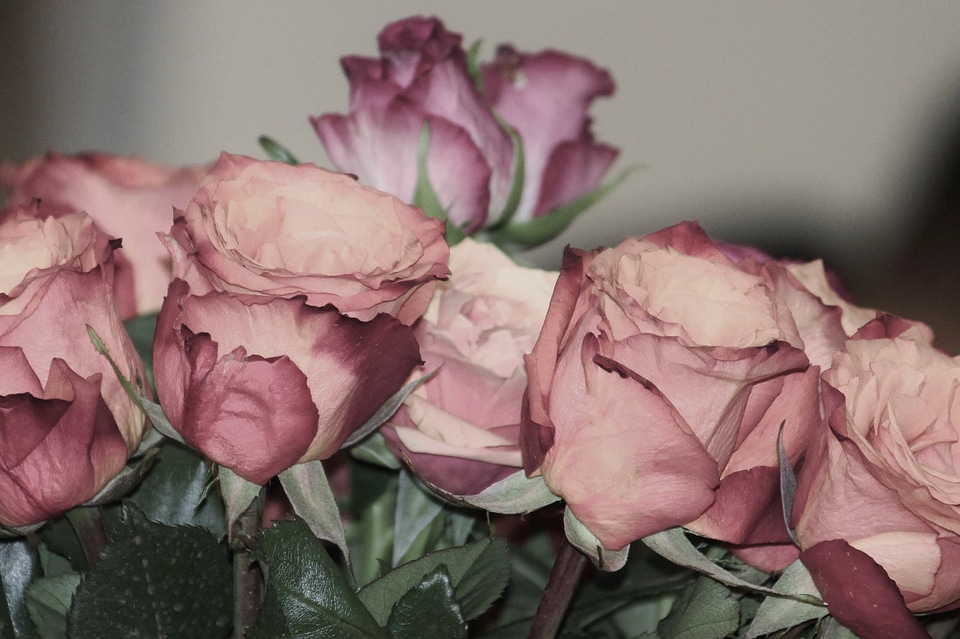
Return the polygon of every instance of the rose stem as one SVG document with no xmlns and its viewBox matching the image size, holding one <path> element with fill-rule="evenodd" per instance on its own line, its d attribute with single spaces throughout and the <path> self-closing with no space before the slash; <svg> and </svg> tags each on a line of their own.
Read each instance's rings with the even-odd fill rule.
<svg viewBox="0 0 960 639">
<path fill-rule="evenodd" d="M 82 547 L 88 567 L 92 567 L 96 562 L 109 541 L 109 537 L 103 515 L 99 507 L 76 507 L 67 512 L 67 518 L 74 530 Z"/>
<path fill-rule="evenodd" d="M 528 639 L 552 639 L 556 636 L 588 561 L 585 555 L 569 543 L 565 541 L 558 555 L 551 572 L 528 635 Z"/>
<path fill-rule="evenodd" d="M 260 605 L 260 572 L 253 555 L 253 545 L 261 520 L 258 501 L 256 498 L 247 510 L 242 513 L 238 519 L 239 531 L 233 542 L 234 621 L 233 639 L 244 639 L 246 627 L 252 625 L 258 616 Z"/>
</svg>

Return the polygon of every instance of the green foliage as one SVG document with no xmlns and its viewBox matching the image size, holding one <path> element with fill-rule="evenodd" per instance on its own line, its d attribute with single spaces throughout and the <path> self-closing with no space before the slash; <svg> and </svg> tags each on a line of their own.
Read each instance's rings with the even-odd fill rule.
<svg viewBox="0 0 960 639">
<path fill-rule="evenodd" d="M 25 539 L 0 541 L 0 639 L 32 639 L 35 635 L 29 619 L 26 603 L 26 591 L 31 581 L 39 576 L 40 566 L 38 557 Z"/>
<path fill-rule="evenodd" d="M 674 605 L 669 616 L 660 623 L 657 633 L 662 637 L 669 637 L 675 639 L 722 639 L 734 633 L 739 628 L 740 610 L 739 603 L 724 585 L 708 577 L 701 577 L 688 586 Z"/>
<path fill-rule="evenodd" d="M 225 636 L 231 625 L 232 603 L 231 597 L 232 577 L 225 547 L 206 530 L 191 526 L 168 526 L 148 521 L 134 506 L 125 505 L 112 531 L 112 538 L 95 565 L 83 577 L 77 589 L 68 618 L 68 638 L 154 636 L 212 638 Z"/>
<path fill-rule="evenodd" d="M 80 573 L 70 573 L 60 575 L 40 578 L 31 583 L 27 591 L 26 604 L 30 617 L 36 628 L 38 636 L 42 639 L 67 639 L 67 616 L 70 609 L 74 594 L 81 580 Z"/>
<path fill-rule="evenodd" d="M 441 565 L 418 584 L 405 593 L 393 607 L 387 625 L 387 629 L 393 639 L 430 639 L 443 637 L 451 639 L 466 638 L 467 626 L 455 597 L 455 591 L 445 566 Z"/>
</svg>

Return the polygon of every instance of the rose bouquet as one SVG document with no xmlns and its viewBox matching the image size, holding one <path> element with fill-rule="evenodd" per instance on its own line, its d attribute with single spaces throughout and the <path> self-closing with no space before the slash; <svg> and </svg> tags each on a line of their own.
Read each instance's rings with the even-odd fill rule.
<svg viewBox="0 0 960 639">
<path fill-rule="evenodd" d="M 261 138 L 268 160 L 226 154 L 204 166 L 173 168 L 106 154 L 50 155 L 0 169 L 0 359 L 0 638 L 111 637 L 689 637 L 960 637 L 960 497 L 958 493 L 960 361 L 936 349 L 925 325 L 857 306 L 822 263 L 789 261 L 711 238 L 693 221 L 627 239 L 613 248 L 566 249 L 559 273 L 523 266 L 517 252 L 555 237 L 629 173 L 605 180 L 618 150 L 593 138 L 587 109 L 595 98 L 614 93 L 613 79 L 590 62 L 555 50 L 528 54 L 503 45 L 488 63 L 437 19 L 409 18 L 381 31 L 379 58 L 344 57 L 350 111 L 310 119 L 337 171 L 297 162 L 277 141 Z"/>
</svg>

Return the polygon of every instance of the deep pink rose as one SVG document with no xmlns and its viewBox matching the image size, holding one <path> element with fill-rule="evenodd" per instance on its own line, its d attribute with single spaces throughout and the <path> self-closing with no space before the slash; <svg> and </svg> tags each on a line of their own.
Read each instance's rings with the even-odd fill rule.
<svg viewBox="0 0 960 639">
<path fill-rule="evenodd" d="M 327 114 L 311 120 L 336 167 L 359 176 L 360 181 L 411 201 L 416 186 L 418 149 L 424 124 L 429 123 L 431 139 L 425 162 L 428 177 L 453 223 L 469 234 L 498 220 L 508 202 L 517 153 L 507 131 L 498 123 L 496 113 L 518 132 L 524 144 L 525 180 L 521 203 L 514 220 L 527 220 L 573 200 L 596 187 L 618 153 L 614 148 L 593 142 L 587 110 L 594 97 L 613 94 L 614 85 L 608 74 L 584 60 L 552 51 L 528 56 L 502 46 L 493 64 L 482 65 L 483 93 L 471 77 L 461 35 L 448 31 L 437 18 L 412 17 L 386 26 L 378 37 L 381 58 L 345 57 L 341 62 L 350 84 L 350 114 Z"/>
<path fill-rule="evenodd" d="M 447 276 L 448 249 L 442 238 L 443 224 L 389 195 L 359 185 L 354 179 L 309 165 L 292 166 L 224 154 L 175 223 L 167 240 L 177 274 L 160 313 L 153 351 L 159 399 L 171 422 L 189 444 L 246 479 L 261 484 L 295 463 L 327 458 L 397 390 L 420 361 L 416 340 L 409 326 L 425 310 L 438 277 Z"/>
<path fill-rule="evenodd" d="M 425 364 L 415 375 L 420 376 L 439 367 L 438 374 L 415 391 L 383 430 L 393 450 L 412 465 L 415 472 L 432 484 L 455 495 L 474 495 L 523 468 L 518 439 L 522 399 L 527 383 L 522 357 L 532 349 L 543 321 L 557 274 L 519 266 L 496 247 L 466 239 L 451 250 L 450 266 L 453 276 L 438 287 L 427 313 L 414 327 Z"/>
<path fill-rule="evenodd" d="M 74 156 L 50 153 L 44 157 L 32 159 L 18 167 L 10 164 L 0 165 L 0 187 L 10 192 L 10 205 L 27 204 L 35 197 L 43 200 L 45 214 L 58 216 L 76 211 L 86 211 L 106 233 L 122 239 L 124 251 L 117 254 L 115 279 L 118 302 L 124 319 L 158 310 L 171 278 L 169 256 L 156 234 L 167 231 L 173 218 L 173 207 L 182 208 L 189 201 L 209 166 L 176 168 L 154 164 L 136 157 L 124 157 L 100 153 L 87 153 Z"/>
<path fill-rule="evenodd" d="M 290 298 L 306 295 L 307 304 L 318 308 L 331 303 L 341 313 L 366 321 L 383 312 L 394 316 L 409 326 L 425 311 L 437 279 L 446 277 L 449 250 L 443 238 L 443 223 L 385 193 L 358 184 L 352 177 L 305 164 L 293 166 L 224 153 L 180 216 L 175 221 L 167 244 L 174 258 L 174 273 L 189 283 L 194 296 L 212 291 Z"/>
<path fill-rule="evenodd" d="M 822 374 L 825 422 L 799 469 L 798 485 L 793 517 L 805 562 L 818 575 L 824 555 L 816 550 L 821 543 L 840 540 L 871 557 L 892 580 L 888 587 L 899 589 L 910 611 L 925 612 L 954 608 L 960 603 L 960 483 L 956 469 L 960 454 L 960 407 L 957 390 L 960 385 L 960 362 L 931 347 L 929 330 L 902 322 L 877 319 L 836 353 L 833 366 Z M 841 567 L 817 586 L 831 592 L 846 587 L 834 580 L 854 567 L 857 553 L 834 553 L 830 560 Z M 875 614 L 870 606 L 852 612 L 854 623 Z M 863 587 L 884 587 L 885 579 L 868 577 L 863 573 Z"/>
<path fill-rule="evenodd" d="M 143 367 L 121 323 L 113 293 L 112 276 L 113 241 L 94 226 L 93 220 L 82 212 L 48 217 L 35 204 L 11 209 L 0 223 L 0 365 L 4 372 L 0 380 L 0 525 L 23 526 L 49 519 L 91 498 L 120 470 L 139 443 L 145 428 L 145 417 L 126 395 L 106 358 L 96 351 L 87 333 L 87 325 L 95 329 L 128 379 L 146 379 Z"/>
<path fill-rule="evenodd" d="M 541 473 L 548 486 L 565 500 L 574 515 L 609 549 L 616 550 L 637 539 L 677 525 L 735 544 L 769 544 L 789 541 L 780 506 L 776 446 L 779 425 L 785 421 L 784 440 L 790 460 L 797 460 L 818 425 L 818 370 L 810 360 L 822 361 L 845 337 L 840 324 L 841 309 L 824 305 L 777 261 L 731 260 L 695 224 L 685 223 L 640 239 L 629 239 L 616 248 L 589 253 L 569 249 L 538 343 L 527 359 L 529 385 L 522 434 L 524 461 L 529 474 Z"/>
</svg>

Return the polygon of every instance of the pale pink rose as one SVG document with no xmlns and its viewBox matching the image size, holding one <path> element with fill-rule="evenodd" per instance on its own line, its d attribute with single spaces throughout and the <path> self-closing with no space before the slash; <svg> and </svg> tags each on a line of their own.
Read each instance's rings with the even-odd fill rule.
<svg viewBox="0 0 960 639">
<path fill-rule="evenodd" d="M 309 165 L 292 166 L 224 154 L 175 223 L 167 240 L 177 274 L 160 313 L 154 345 L 156 384 L 160 401 L 171 422 L 188 443 L 247 480 L 261 484 L 295 463 L 330 457 L 400 387 L 421 359 L 410 324 L 425 311 L 437 279 L 448 274 L 442 223 L 388 195 L 359 185 L 354 179 Z"/>
<path fill-rule="evenodd" d="M 955 608 L 960 602 L 960 480 L 956 468 L 960 455 L 960 403 L 957 392 L 960 387 L 960 362 L 931 347 L 928 331 L 908 324 L 876 321 L 868 328 L 869 338 L 858 337 L 847 342 L 823 377 L 823 399 L 826 423 L 817 436 L 800 467 L 793 516 L 804 562 L 818 575 L 825 557 L 816 551 L 822 542 L 842 541 L 870 556 L 891 578 L 911 611 L 922 612 Z M 855 565 L 857 553 L 833 553 L 828 561 L 841 568 Z M 875 613 L 868 608 L 848 612 L 854 623 L 867 621 Z M 863 587 L 882 588 L 888 581 L 863 575 Z M 846 586 L 827 578 L 817 587 L 836 592 Z"/>
<path fill-rule="evenodd" d="M 427 311 L 415 328 L 425 364 L 414 375 L 418 377 L 439 368 L 438 374 L 415 391 L 383 430 L 393 450 L 428 482 L 454 495 L 474 495 L 523 467 L 518 440 L 521 405 L 527 382 L 522 357 L 532 349 L 545 315 L 558 273 L 518 266 L 498 248 L 466 239 L 451 250 L 450 265 L 452 277 L 439 286 Z"/>
<path fill-rule="evenodd" d="M 527 55 L 502 46 L 493 62 L 482 66 L 483 92 L 471 77 L 461 35 L 450 31 L 436 18 L 412 17 L 387 25 L 378 36 L 380 59 L 349 56 L 340 61 L 350 83 L 350 114 L 325 114 L 310 119 L 336 167 L 359 176 L 361 182 L 411 201 L 416 187 L 418 151 L 424 124 L 430 125 L 430 144 L 425 159 L 428 178 L 453 223 L 469 234 L 496 222 L 506 207 L 511 188 L 517 154 L 510 136 L 497 120 L 500 116 L 523 140 L 525 168 L 523 193 L 514 220 L 524 221 L 572 201 L 598 186 L 618 153 L 614 147 L 593 142 L 587 110 L 595 97 L 613 94 L 614 84 L 608 73 L 585 60 L 553 51 Z"/>
<path fill-rule="evenodd" d="M 0 224 L 0 364 L 5 372 L 0 378 L 0 402 L 4 406 L 0 426 L 0 525 L 22 526 L 46 520 L 90 499 L 124 466 L 129 454 L 137 447 L 145 429 L 145 417 L 126 395 L 106 358 L 96 351 L 87 333 L 88 324 L 97 331 L 125 376 L 133 380 L 145 380 L 144 368 L 122 324 L 113 295 L 112 276 L 114 242 L 95 227 L 92 219 L 81 212 L 52 217 L 36 210 L 40 203 L 10 209 Z"/>
<path fill-rule="evenodd" d="M 9 206 L 25 204 L 36 198 L 43 200 L 45 215 L 59 215 L 80 211 L 86 211 L 106 233 L 122 239 L 124 251 L 117 254 L 115 279 L 119 306 L 124 319 L 158 310 L 171 278 L 169 254 L 157 237 L 157 232 L 167 232 L 172 221 L 174 207 L 182 208 L 189 201 L 209 166 L 177 168 L 154 164 L 136 157 L 125 157 L 101 153 L 88 153 L 70 156 L 52 152 L 41 158 L 34 158 L 19 166 L 4 163 L 0 168 L 0 187 L 10 192 Z"/>
<path fill-rule="evenodd" d="M 685 223 L 640 239 L 629 239 L 616 248 L 589 253 L 569 249 L 538 343 L 527 359 L 529 382 L 521 439 L 527 473 L 542 474 L 547 485 L 567 502 L 568 508 L 608 549 L 616 550 L 641 537 L 679 525 L 734 544 L 772 544 L 789 542 L 780 507 L 776 443 L 779 424 L 785 422 L 784 440 L 790 460 L 796 461 L 818 424 L 818 372 L 804 350 L 812 343 L 815 352 L 844 339 L 838 309 L 825 306 L 775 261 L 732 260 L 693 223 Z"/>
<path fill-rule="evenodd" d="M 409 326 L 425 311 L 437 279 L 446 277 L 449 250 L 443 238 L 443 223 L 385 193 L 358 184 L 352 177 L 305 164 L 293 166 L 224 153 L 180 216 L 176 219 L 167 242 L 174 259 L 175 275 L 189 283 L 192 296 L 214 291 L 288 298 L 305 296 L 308 305 L 316 307 L 332 304 L 341 313 L 366 321 L 383 312 L 394 316 Z"/>
</svg>

